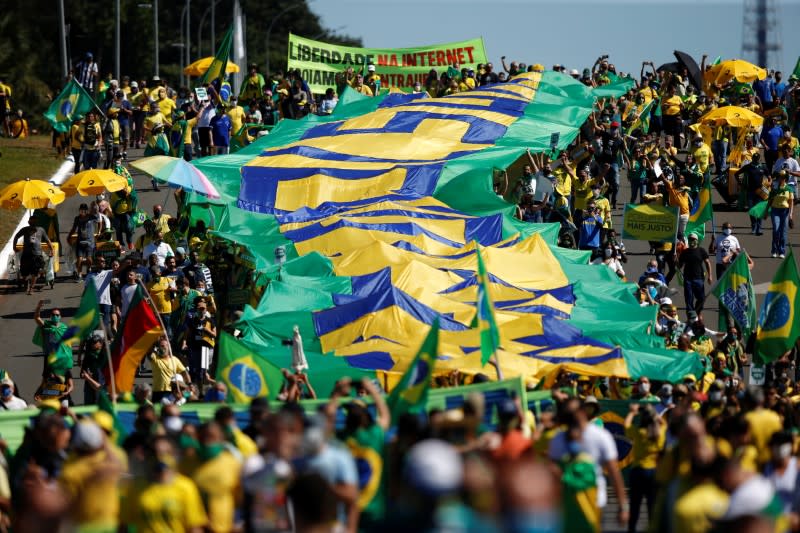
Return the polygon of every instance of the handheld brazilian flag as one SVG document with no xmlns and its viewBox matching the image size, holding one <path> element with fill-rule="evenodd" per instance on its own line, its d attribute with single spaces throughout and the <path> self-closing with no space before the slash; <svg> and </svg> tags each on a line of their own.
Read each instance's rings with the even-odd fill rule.
<svg viewBox="0 0 800 533">
<path fill-rule="evenodd" d="M 55 350 L 48 355 L 48 366 L 53 371 L 60 374 L 72 367 L 72 352 L 71 347 L 74 343 L 84 341 L 100 325 L 100 315 L 96 288 L 94 282 L 88 282 L 85 288 L 77 311 L 70 324 L 64 332 Z"/>
<path fill-rule="evenodd" d="M 231 25 L 225 34 L 214 58 L 209 66 L 208 70 L 204 73 L 199 82 L 199 86 L 203 87 L 217 80 L 216 88 L 219 92 L 223 84 L 232 45 L 232 34 L 233 28 Z"/>
<path fill-rule="evenodd" d="M 228 400 L 237 403 L 250 403 L 254 398 L 261 397 L 275 399 L 280 391 L 283 380 L 283 376 L 279 367 L 256 353 L 249 344 L 239 340 L 226 332 L 222 332 L 219 341 L 219 358 L 216 379 L 221 379 L 228 386 Z"/>
<path fill-rule="evenodd" d="M 481 255 L 479 246 L 476 242 L 477 272 L 478 280 L 476 305 L 477 309 L 475 317 L 470 327 L 479 328 L 480 334 L 481 361 L 484 366 L 496 352 L 500 345 L 499 332 L 495 318 L 493 303 L 489 291 L 489 279 L 487 271 Z"/>
<path fill-rule="evenodd" d="M 754 355 L 755 360 L 763 364 L 777 359 L 790 350 L 800 335 L 800 322 L 797 318 L 797 314 L 800 307 L 800 278 L 793 254 L 790 247 L 788 254 L 779 267 L 770 285 L 761 308 L 756 333 L 756 341 Z"/>
<path fill-rule="evenodd" d="M 705 236 L 705 223 L 713 219 L 713 211 L 710 180 L 705 179 L 703 186 L 700 190 L 692 206 L 689 219 L 686 230 L 686 235 L 693 234 L 697 235 L 701 242 Z"/>
<path fill-rule="evenodd" d="M 117 413 L 116 409 L 108 394 L 105 390 L 100 390 L 98 394 L 97 403 L 98 410 L 94 416 L 96 421 L 106 430 L 110 430 L 113 441 L 120 445 L 122 444 L 127 436 L 127 432 Z M 110 428 L 101 423 L 103 418 L 107 419 L 110 415 L 111 424 Z M 97 413 L 105 413 L 105 415 L 100 415 Z"/>
<path fill-rule="evenodd" d="M 793 76 L 800 78 L 800 57 L 798 57 L 796 64 L 793 71 Z"/>
<path fill-rule="evenodd" d="M 644 134 L 649 132 L 651 111 L 654 105 L 657 101 L 657 99 L 652 99 L 649 103 L 642 108 L 637 114 L 635 118 L 627 129 L 627 134 L 630 134 L 638 128 L 640 128 Z"/>
<path fill-rule="evenodd" d="M 750 271 L 745 253 L 740 253 L 725 271 L 718 281 L 712 292 L 718 299 L 720 303 L 730 314 L 739 327 L 745 338 L 749 337 L 750 333 L 756 328 L 756 304 Z M 720 314 L 720 327 L 724 327 L 725 314 Z"/>
<path fill-rule="evenodd" d="M 439 322 L 437 317 L 414 359 L 387 399 L 387 403 L 392 413 L 392 419 L 396 420 L 400 415 L 417 410 L 425 410 L 428 394 L 432 380 L 434 368 L 438 352 L 439 330 Z"/>
<path fill-rule="evenodd" d="M 79 83 L 72 79 L 50 105 L 44 116 L 51 124 L 56 131 L 61 132 L 68 132 L 73 121 L 82 117 L 96 106 L 93 99 Z"/>
</svg>

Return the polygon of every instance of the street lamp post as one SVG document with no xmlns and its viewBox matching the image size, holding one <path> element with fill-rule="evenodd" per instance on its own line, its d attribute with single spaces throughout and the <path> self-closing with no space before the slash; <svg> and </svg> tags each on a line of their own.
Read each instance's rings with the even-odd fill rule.
<svg viewBox="0 0 800 533">
<path fill-rule="evenodd" d="M 143 9 L 153 9 L 154 29 L 154 77 L 159 77 L 159 41 L 158 8 L 158 0 L 153 0 L 153 3 L 140 3 L 136 6 Z"/>
<path fill-rule="evenodd" d="M 66 82 L 66 79 L 69 73 L 68 69 L 65 22 L 64 5 L 64 0 L 59 0 L 58 8 L 59 24 L 59 42 L 62 71 L 62 82 Z"/>
<path fill-rule="evenodd" d="M 115 76 L 117 80 L 121 80 L 121 73 L 120 50 L 121 45 L 120 40 L 121 25 L 120 4 L 120 0 L 115 0 Z"/>
<path fill-rule="evenodd" d="M 216 48 L 214 25 L 215 23 L 214 11 L 215 7 L 219 2 L 221 0 L 212 0 L 211 4 L 204 12 L 200 20 L 198 27 L 198 37 L 197 52 L 199 57 L 203 57 L 202 50 L 202 35 L 203 25 L 208 14 L 211 12 L 211 51 L 210 55 L 214 55 Z"/>
<path fill-rule="evenodd" d="M 191 23 L 190 8 L 191 0 L 186 0 L 185 6 L 186 14 L 186 24 L 185 59 L 185 66 L 187 66 L 191 63 L 190 52 L 191 47 L 190 32 Z M 187 77 L 187 86 L 188 84 L 188 75 Z"/>
<path fill-rule="evenodd" d="M 266 71 L 265 73 L 268 77 L 270 74 L 270 44 L 271 32 L 275 24 L 280 18 L 282 16 L 289 11 L 298 7 L 300 7 L 300 4 L 292 4 L 283 10 L 277 15 L 273 18 L 267 30 L 266 35 Z"/>
</svg>

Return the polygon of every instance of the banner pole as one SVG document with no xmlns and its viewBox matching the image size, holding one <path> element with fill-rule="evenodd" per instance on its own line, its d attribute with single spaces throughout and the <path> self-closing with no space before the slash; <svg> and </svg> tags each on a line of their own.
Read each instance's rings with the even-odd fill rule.
<svg viewBox="0 0 800 533">
<path fill-rule="evenodd" d="M 169 337 L 167 328 L 166 328 L 160 313 L 158 311 L 154 306 L 149 292 L 141 280 L 137 278 L 137 282 L 143 290 L 145 294 L 147 303 L 151 308 L 155 314 L 158 320 L 163 332 L 164 336 L 166 336 L 168 341 L 168 352 L 171 357 L 173 356 L 171 345 L 171 340 Z"/>
<path fill-rule="evenodd" d="M 111 390 L 111 395 L 112 403 L 116 408 L 117 399 L 116 390 L 116 386 L 115 381 L 116 381 L 112 357 L 108 341 L 107 335 L 104 335 L 103 339 L 104 341 L 105 350 L 109 367 L 109 379 Z"/>
</svg>

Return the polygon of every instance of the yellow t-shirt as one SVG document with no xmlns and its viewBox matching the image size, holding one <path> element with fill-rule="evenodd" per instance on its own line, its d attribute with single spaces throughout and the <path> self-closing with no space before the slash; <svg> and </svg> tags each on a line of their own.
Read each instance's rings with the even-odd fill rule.
<svg viewBox="0 0 800 533">
<path fill-rule="evenodd" d="M 176 103 L 171 99 L 166 97 L 160 99 L 157 101 L 160 112 L 164 117 L 171 117 L 176 107 Z"/>
<path fill-rule="evenodd" d="M 72 125 L 70 131 L 70 148 L 79 150 L 82 148 L 83 138 L 83 130 L 84 128 L 82 123 L 79 122 Z"/>
<path fill-rule="evenodd" d="M 588 202 L 592 197 L 592 191 L 591 189 L 594 183 L 593 179 L 587 179 L 585 183 L 581 183 L 581 181 L 577 180 L 573 183 L 574 203 L 574 208 L 576 209 L 585 210 Z"/>
<path fill-rule="evenodd" d="M 155 279 L 148 284 L 147 287 L 154 305 L 158 312 L 162 314 L 172 313 L 172 304 L 170 288 L 170 279 L 162 275 L 157 281 Z"/>
<path fill-rule="evenodd" d="M 648 86 L 639 90 L 638 94 L 642 95 L 644 99 L 644 105 L 646 105 L 652 101 L 655 97 L 657 93 L 652 87 Z"/>
<path fill-rule="evenodd" d="M 555 177 L 554 186 L 555 191 L 561 195 L 567 197 L 571 196 L 572 186 L 572 175 L 565 169 L 563 165 L 561 165 L 553 169 L 553 176 Z"/>
<path fill-rule="evenodd" d="M 674 187 L 672 182 L 666 181 L 666 185 L 669 198 L 668 204 L 673 207 L 679 207 L 679 215 L 690 215 L 690 199 L 689 194 L 676 189 Z"/>
<path fill-rule="evenodd" d="M 246 116 L 243 108 L 237 105 L 228 110 L 227 114 L 231 121 L 231 128 L 234 135 L 238 133 L 244 123 L 245 117 Z"/>
<path fill-rule="evenodd" d="M 60 474 L 59 481 L 71 503 L 68 507 L 71 520 L 76 526 L 90 526 L 105 527 L 118 525 L 120 512 L 120 494 L 119 487 L 121 475 L 127 468 L 126 461 L 117 456 L 110 457 L 106 451 L 102 449 L 93 454 L 85 456 L 73 456 L 67 459 Z"/>
<path fill-rule="evenodd" d="M 612 228 L 612 215 L 609 201 L 606 197 L 602 197 L 595 200 L 595 202 L 597 207 L 600 212 L 600 215 L 603 220 L 603 228 L 608 229 Z"/>
<path fill-rule="evenodd" d="M 153 382 L 153 392 L 162 392 L 170 390 L 170 383 L 173 376 L 185 372 L 186 368 L 177 357 L 159 357 L 154 354 L 150 354 L 150 361 L 153 374 L 152 378 Z"/>
<path fill-rule="evenodd" d="M 146 94 L 140 91 L 135 94 L 129 94 L 128 99 L 130 102 L 133 110 L 140 110 L 144 109 L 144 105 L 147 104 L 148 100 Z"/>
<path fill-rule="evenodd" d="M 752 443 L 758 451 L 758 460 L 763 466 L 770 458 L 770 450 L 768 444 L 770 439 L 774 433 L 782 430 L 783 426 L 780 416 L 776 412 L 762 407 L 744 414 L 749 425 L 752 438 Z"/>
<path fill-rule="evenodd" d="M 676 500 L 674 510 L 673 530 L 685 533 L 705 533 L 711 529 L 712 521 L 721 517 L 727 509 L 729 500 L 728 494 L 709 480 L 691 488 Z"/>
<path fill-rule="evenodd" d="M 703 174 L 707 172 L 712 156 L 710 148 L 704 143 L 700 146 L 692 150 L 692 154 L 698 166 L 698 170 Z"/>
<path fill-rule="evenodd" d="M 634 426 L 625 429 L 625 435 L 632 441 L 633 447 L 633 461 L 631 466 L 646 469 L 656 469 L 660 453 L 665 444 L 666 432 L 666 425 L 661 425 L 659 429 L 658 437 L 655 441 L 648 438 L 646 429 L 642 429 Z"/>
<path fill-rule="evenodd" d="M 149 114 L 145 116 L 144 121 L 144 128 L 147 133 L 148 139 L 152 136 L 152 131 L 156 126 L 160 125 L 164 126 L 167 122 L 164 116 L 160 111 L 151 115 Z"/>
<path fill-rule="evenodd" d="M 681 97 L 676 95 L 662 101 L 661 107 L 663 115 L 670 116 L 678 115 L 681 111 L 683 103 Z"/>
<path fill-rule="evenodd" d="M 173 479 L 165 483 L 152 483 L 132 494 L 125 508 L 126 523 L 132 525 L 136 528 L 137 533 L 182 533 L 192 528 L 204 527 L 208 521 L 201 497 L 197 488 L 190 479 L 182 475 L 175 473 Z"/>
<path fill-rule="evenodd" d="M 227 533 L 233 529 L 236 504 L 240 489 L 240 474 L 242 466 L 239 460 L 226 449 L 216 457 L 201 464 L 194 472 L 192 476 L 204 502 L 208 516 L 209 526 L 214 533 Z"/>
<path fill-rule="evenodd" d="M 373 91 L 365 84 L 360 87 L 354 87 L 355 90 L 360 93 L 367 96 L 373 96 Z"/>
<path fill-rule="evenodd" d="M 774 208 L 790 208 L 793 204 L 794 196 L 791 190 L 787 188 L 776 193 L 773 197 L 769 205 Z"/>
</svg>

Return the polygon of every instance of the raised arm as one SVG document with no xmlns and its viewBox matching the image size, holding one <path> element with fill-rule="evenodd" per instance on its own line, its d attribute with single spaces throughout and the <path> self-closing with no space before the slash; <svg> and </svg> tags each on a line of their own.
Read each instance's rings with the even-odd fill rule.
<svg viewBox="0 0 800 533">
<path fill-rule="evenodd" d="M 383 396 L 369 379 L 363 377 L 362 382 L 362 386 L 372 398 L 377 408 L 377 424 L 385 431 L 391 426 L 391 414 Z"/>
</svg>

